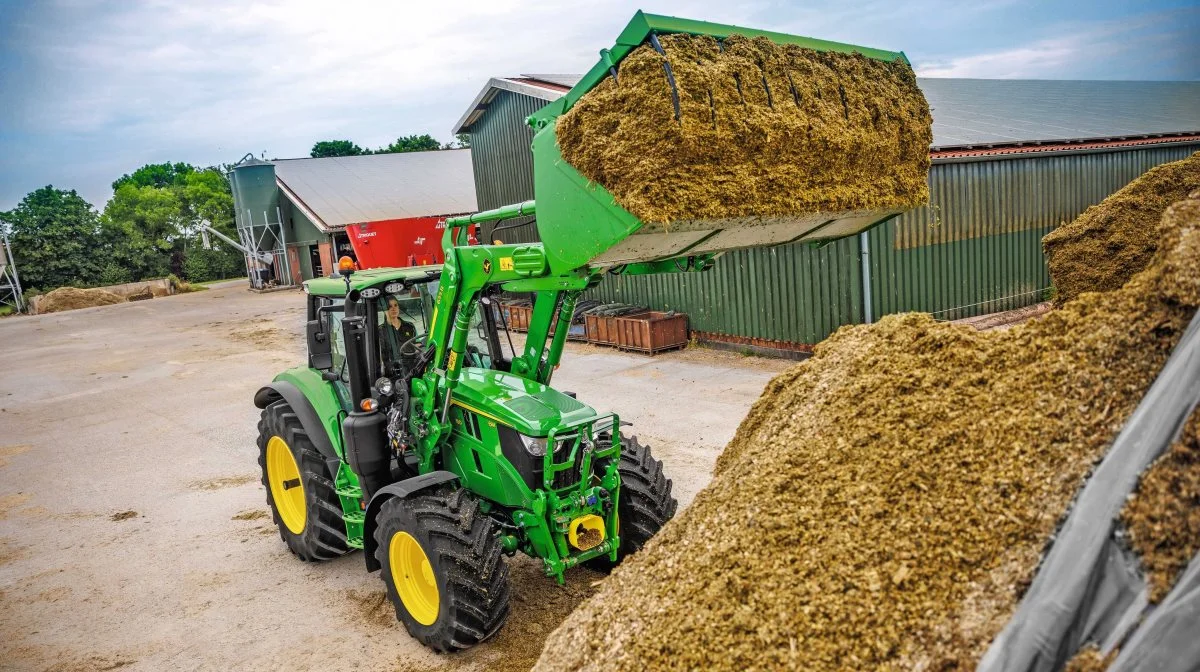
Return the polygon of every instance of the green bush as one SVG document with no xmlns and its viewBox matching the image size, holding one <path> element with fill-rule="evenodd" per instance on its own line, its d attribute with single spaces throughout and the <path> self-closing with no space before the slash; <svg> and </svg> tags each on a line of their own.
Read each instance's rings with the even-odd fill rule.
<svg viewBox="0 0 1200 672">
<path fill-rule="evenodd" d="M 99 280 L 99 285 L 104 286 L 128 283 L 133 281 L 132 272 L 126 267 L 109 261 L 103 268 Z"/>
<path fill-rule="evenodd" d="M 234 250 L 204 249 L 198 247 L 189 251 L 183 263 L 182 273 L 188 282 L 204 282 L 214 280 L 245 276 L 244 265 L 244 259 L 240 253 Z"/>
<path fill-rule="evenodd" d="M 166 278 L 173 289 L 173 293 L 179 294 L 184 293 L 188 293 L 207 290 L 207 287 L 192 284 L 187 281 L 181 279 L 177 276 L 173 274 L 169 274 Z"/>
</svg>

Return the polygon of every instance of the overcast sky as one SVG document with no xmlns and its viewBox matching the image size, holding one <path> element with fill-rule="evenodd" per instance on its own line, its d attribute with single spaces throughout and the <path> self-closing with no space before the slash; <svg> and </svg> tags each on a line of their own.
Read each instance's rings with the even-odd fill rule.
<svg viewBox="0 0 1200 672">
<path fill-rule="evenodd" d="M 47 184 L 76 190 L 100 209 L 111 195 L 110 182 L 146 163 L 180 161 L 201 165 L 232 163 L 248 152 L 274 157 L 306 156 L 317 139 L 349 139 L 375 149 L 402 135 L 428 133 L 447 142 L 452 127 L 489 77 L 534 73 L 581 73 L 591 66 L 637 9 L 905 51 L 922 77 L 1200 80 L 1200 11 L 1193 2 L 1110 0 L 812 0 L 805 2 L 698 0 L 687 2 L 592 0 L 585 2 L 530 0 L 271 2 L 213 0 L 0 2 L 0 211 L 14 206 L 27 192 Z"/>
</svg>

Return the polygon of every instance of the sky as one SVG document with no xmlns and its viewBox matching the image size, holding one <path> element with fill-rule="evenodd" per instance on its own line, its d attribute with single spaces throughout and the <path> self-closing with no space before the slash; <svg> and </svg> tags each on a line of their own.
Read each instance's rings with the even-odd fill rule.
<svg viewBox="0 0 1200 672">
<path fill-rule="evenodd" d="M 428 133 L 446 142 L 454 125 L 490 77 L 535 73 L 583 73 L 638 10 L 777 31 L 905 52 L 921 77 L 1046 79 L 1200 80 L 1200 8 L 1193 2 L 1091 0 L 810 0 L 806 2 L 703 0 L 668 2 L 505 0 L 335 2 L 126 0 L 118 2 L 80 0 L 0 1 L 0 211 L 14 207 L 26 193 L 46 185 L 76 190 L 100 210 L 111 195 L 111 181 L 147 163 L 185 162 L 203 166 L 232 163 L 248 153 L 271 158 L 306 156 L 316 140 L 347 139 L 374 149 L 403 135 Z"/>
</svg>

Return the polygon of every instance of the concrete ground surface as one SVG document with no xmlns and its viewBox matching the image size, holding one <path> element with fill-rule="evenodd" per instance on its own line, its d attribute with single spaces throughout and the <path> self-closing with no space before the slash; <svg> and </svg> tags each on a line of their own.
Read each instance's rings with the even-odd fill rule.
<svg viewBox="0 0 1200 672">
<path fill-rule="evenodd" d="M 267 513 L 255 446 L 257 411 L 250 401 L 255 390 L 279 371 L 303 362 L 301 293 L 251 294 L 238 282 L 191 294 L 63 313 L 0 319 L 0 669 L 7 670 L 368 670 L 526 669 L 537 658 L 545 637 L 603 578 L 584 569 L 571 570 L 565 589 L 542 577 L 539 565 L 521 556 L 510 559 L 513 585 L 512 614 L 498 637 L 463 654 L 437 655 L 419 646 L 396 620 L 377 574 L 366 574 L 361 552 L 324 564 L 306 564 L 289 555 Z M 695 349 L 649 357 L 572 343 L 554 382 L 600 409 L 616 410 L 665 463 L 682 507 L 708 482 L 713 462 L 769 379 L 792 363 Z"/>
</svg>

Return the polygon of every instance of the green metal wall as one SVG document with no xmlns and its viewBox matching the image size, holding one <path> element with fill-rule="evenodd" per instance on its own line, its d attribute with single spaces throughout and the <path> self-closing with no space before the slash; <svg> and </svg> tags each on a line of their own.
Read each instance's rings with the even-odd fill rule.
<svg viewBox="0 0 1200 672">
<path fill-rule="evenodd" d="M 306 217 L 302 211 L 294 206 L 288 198 L 280 198 L 280 209 L 285 228 L 284 234 L 288 244 L 299 243 L 315 244 L 319 242 L 328 242 L 329 236 L 323 233 Z"/>
<path fill-rule="evenodd" d="M 472 156 L 479 210 L 490 209 L 513 203 L 519 203 L 533 198 L 533 171 L 531 145 L 533 132 L 524 119 L 545 105 L 545 101 L 528 96 L 501 90 L 495 96 L 480 120 L 470 128 Z M 536 230 L 530 225 L 501 232 L 504 242 L 531 242 L 536 240 Z M 485 240 L 490 239 L 490 224 L 485 230 Z M 517 224 L 531 218 L 509 220 Z"/>
<path fill-rule="evenodd" d="M 868 233 L 873 317 L 904 311 L 932 312 L 938 319 L 954 319 L 1030 305 L 1042 300 L 1050 283 L 1039 239 L 1059 224 L 1070 220 L 1155 165 L 1184 158 L 1200 148 L 1196 145 L 1149 148 L 1105 153 L 1039 156 L 1030 158 L 934 164 L 930 173 L 931 205 L 906 214 Z M 609 278 L 589 294 L 593 298 L 642 304 L 689 313 L 692 330 L 812 344 L 824 339 L 841 325 L 864 321 L 859 238 L 852 238 L 819 249 L 801 245 L 739 251 L 723 255 L 710 273 Z"/>
<path fill-rule="evenodd" d="M 733 251 L 721 257 L 712 271 L 701 273 L 660 274 L 648 276 L 607 277 L 587 298 L 645 305 L 660 310 L 673 310 L 688 313 L 690 329 L 758 338 L 815 344 L 842 324 L 862 321 L 862 300 L 857 238 L 840 240 L 820 249 L 799 244 Z"/>
</svg>

